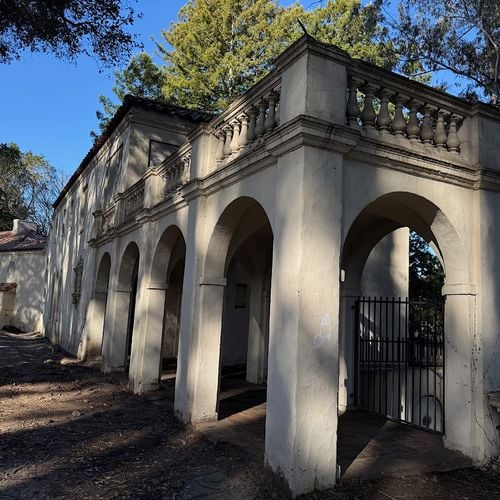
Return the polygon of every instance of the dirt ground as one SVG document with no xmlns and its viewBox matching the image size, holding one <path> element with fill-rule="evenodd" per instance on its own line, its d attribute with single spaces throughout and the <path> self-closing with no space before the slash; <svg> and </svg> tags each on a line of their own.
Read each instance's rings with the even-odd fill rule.
<svg viewBox="0 0 500 500">
<path fill-rule="evenodd" d="M 13 334 L 0 331 L 0 499 L 49 499 L 56 498 L 79 499 L 143 498 L 190 499 L 278 499 L 287 497 L 278 481 L 274 480 L 262 464 L 242 449 L 224 444 L 213 445 L 195 429 L 183 426 L 173 418 L 173 383 L 148 396 L 134 396 L 127 391 L 125 376 L 104 376 L 94 369 L 76 361 L 53 349 L 46 340 L 35 334 Z M 340 483 L 335 489 L 302 497 L 306 499 L 484 499 L 500 498 L 500 477 L 492 472 L 468 469 L 440 474 L 411 477 L 388 477 L 373 481 L 350 482 Z"/>
</svg>

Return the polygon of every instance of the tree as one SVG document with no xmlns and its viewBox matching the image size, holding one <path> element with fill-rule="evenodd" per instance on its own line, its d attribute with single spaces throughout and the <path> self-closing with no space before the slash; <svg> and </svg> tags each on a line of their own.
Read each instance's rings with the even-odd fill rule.
<svg viewBox="0 0 500 500">
<path fill-rule="evenodd" d="M 213 111 L 221 110 L 228 105 L 230 101 L 250 87 L 265 73 L 270 69 L 272 60 L 281 50 L 287 38 L 285 28 L 278 21 L 281 9 L 273 0 L 189 0 L 179 13 L 179 20 L 161 33 L 163 38 L 172 48 L 167 48 L 161 43 L 157 44 L 166 63 L 166 76 L 163 88 L 165 98 L 182 106 Z"/>
<path fill-rule="evenodd" d="M 131 94 L 135 96 L 159 100 L 162 100 L 162 87 L 164 80 L 164 73 L 163 69 L 156 65 L 149 54 L 142 52 L 131 59 L 128 65 L 123 71 L 114 73 L 115 77 L 115 83 L 112 90 L 121 103 L 127 94 Z M 102 132 L 110 119 L 119 107 L 119 104 L 114 103 L 111 99 L 101 95 L 99 99 L 104 111 L 97 111 L 96 115 L 99 121 L 99 127 Z M 95 137 L 97 134 L 93 133 L 90 134 Z"/>
<path fill-rule="evenodd" d="M 63 186 L 64 180 L 54 167 L 50 165 L 44 157 L 30 152 L 22 152 L 16 143 L 7 144 L 3 143 L 0 147 L 0 230 L 11 230 L 13 219 L 20 218 L 37 224 L 43 234 L 47 234 L 52 216 L 52 204 Z"/>
<path fill-rule="evenodd" d="M 162 79 L 160 99 L 186 107 L 216 112 L 222 110 L 235 98 L 252 86 L 272 68 L 274 59 L 289 45 L 303 34 L 297 19 L 306 25 L 309 34 L 322 41 L 335 44 L 355 56 L 392 69 L 398 59 L 387 39 L 387 30 L 382 27 L 381 0 L 362 7 L 361 0 L 329 0 L 313 10 L 305 10 L 299 3 L 283 8 L 274 0 L 189 0 L 179 13 L 179 19 L 162 32 L 163 41 L 157 44 L 166 66 L 152 72 L 155 77 L 151 85 L 147 71 L 134 71 L 135 60 L 121 73 L 116 74 L 117 83 L 113 91 L 120 101 L 126 93 L 144 96 L 145 89 L 152 85 L 152 96 L 157 98 L 158 84 L 157 76 Z M 100 113 L 101 124 L 105 123 L 116 107 L 109 98 L 101 97 L 104 113 Z M 153 62 L 150 58 L 141 62 L 140 68 L 149 68 Z M 138 79 L 129 80 L 130 72 Z"/>
<path fill-rule="evenodd" d="M 94 54 L 104 65 L 113 65 L 127 56 L 136 45 L 134 36 L 126 31 L 126 27 L 132 25 L 136 14 L 133 8 L 129 6 L 129 0 L 108 0 L 104 3 L 91 0 L 0 0 L 0 62 L 7 63 L 20 58 L 23 51 L 28 50 L 35 52 L 52 52 L 58 57 L 73 59 L 79 54 Z"/>
<path fill-rule="evenodd" d="M 382 13 L 382 0 L 376 0 L 363 6 L 359 0 L 327 0 L 324 6 L 302 13 L 300 18 L 304 20 L 308 33 L 320 41 L 335 45 L 349 53 L 353 57 L 365 60 L 389 69 L 393 69 L 398 60 L 393 44 L 388 40 L 388 29 L 384 25 L 384 19 Z"/>
<path fill-rule="evenodd" d="M 409 294 L 411 299 L 419 300 L 424 299 L 433 301 L 441 298 L 441 290 L 444 284 L 444 271 L 438 258 L 423 238 L 411 230 L 410 235 L 409 262 Z"/>
<path fill-rule="evenodd" d="M 420 61 L 428 71 L 435 72 L 448 70 L 465 80 L 465 85 L 461 85 L 461 94 L 467 97 L 479 98 L 478 91 L 492 103 L 497 105 L 500 92 L 500 2 L 496 0 L 402 0 L 398 9 L 399 18 L 391 24 L 393 31 L 393 40 L 400 53 L 405 54 L 405 61 L 410 62 Z"/>
<path fill-rule="evenodd" d="M 360 0 L 328 0 L 325 5 L 309 11 L 298 4 L 285 8 L 279 7 L 274 0 L 190 0 L 180 12 L 178 21 L 162 32 L 163 39 L 173 48 L 168 50 L 160 42 L 158 46 L 166 62 L 165 81 L 163 92 L 164 98 L 184 106 L 213 111 L 218 111 L 226 107 L 229 102 L 252 86 L 270 70 L 277 55 L 303 34 L 297 19 L 305 25 L 309 34 L 321 41 L 334 44 L 347 51 L 352 55 L 391 68 L 397 60 L 390 43 L 385 40 L 387 32 L 381 25 L 381 0 L 363 7 Z"/>
</svg>

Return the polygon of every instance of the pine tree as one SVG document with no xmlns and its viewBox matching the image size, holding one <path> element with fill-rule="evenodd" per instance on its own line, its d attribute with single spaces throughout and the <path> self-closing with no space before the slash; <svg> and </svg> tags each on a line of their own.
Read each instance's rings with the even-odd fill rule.
<svg viewBox="0 0 500 500">
<path fill-rule="evenodd" d="M 360 0 L 327 0 L 325 4 L 307 11 L 298 3 L 285 7 L 279 6 L 276 0 L 188 0 L 187 4 L 179 11 L 179 19 L 162 32 L 163 41 L 156 43 L 165 62 L 165 67 L 152 69 L 153 61 L 144 59 L 136 66 L 133 61 L 123 72 L 116 74 L 115 94 L 120 100 L 128 93 L 165 100 L 189 108 L 215 112 L 222 110 L 234 99 L 251 87 L 272 68 L 274 59 L 288 46 L 304 34 L 297 19 L 305 25 L 309 34 L 321 41 L 334 44 L 347 51 L 354 57 L 364 59 L 391 69 L 398 59 L 395 54 L 391 43 L 387 41 L 387 30 L 382 27 L 381 0 L 377 0 L 363 7 Z M 109 99 L 100 97 L 105 110 L 101 118 L 109 117 L 115 109 Z M 152 90 L 148 96 L 144 93 L 150 86 Z"/>
<path fill-rule="evenodd" d="M 121 72 L 115 72 L 115 83 L 112 88 L 113 92 L 120 102 L 117 104 L 107 97 L 102 95 L 98 98 L 103 108 L 103 111 L 97 111 L 96 115 L 99 121 L 99 127 L 102 132 L 110 119 L 116 111 L 126 95 L 131 94 L 138 97 L 142 97 L 159 100 L 162 100 L 162 87 L 164 79 L 164 70 L 155 64 L 152 58 L 149 54 L 142 52 L 132 58 L 127 67 Z M 91 136 L 95 137 L 99 134 L 92 132 Z"/>
<path fill-rule="evenodd" d="M 285 30 L 278 21 L 282 8 L 278 7 L 275 1 L 267 0 L 189 0 L 179 13 L 179 20 L 162 33 L 163 40 L 172 47 L 168 48 L 162 43 L 157 44 L 166 63 L 166 76 L 163 88 L 164 97 L 183 106 L 215 111 L 223 109 L 230 101 L 250 87 L 270 69 L 273 59 L 284 47 L 288 40 Z"/>
</svg>

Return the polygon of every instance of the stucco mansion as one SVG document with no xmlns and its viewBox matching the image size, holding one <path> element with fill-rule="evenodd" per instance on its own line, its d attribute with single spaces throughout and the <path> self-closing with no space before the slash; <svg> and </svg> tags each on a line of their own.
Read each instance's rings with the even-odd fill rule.
<svg viewBox="0 0 500 500">
<path fill-rule="evenodd" d="M 243 369 L 246 383 L 267 385 L 265 428 L 265 462 L 282 475 L 295 495 L 336 483 L 338 413 L 357 406 L 442 435 L 445 447 L 460 451 L 477 463 L 494 462 L 499 454 L 500 316 L 500 114 L 484 104 L 474 105 L 351 57 L 343 51 L 304 36 L 278 57 L 274 70 L 217 117 L 129 96 L 76 171 L 55 203 L 53 226 L 47 246 L 48 280 L 44 316 L 44 335 L 78 357 L 100 360 L 103 372 L 128 371 L 131 390 L 140 393 L 157 388 L 166 370 L 175 375 L 175 411 L 184 423 L 218 419 L 221 374 Z M 445 270 L 444 306 L 415 304 L 408 300 L 408 229 L 416 231 L 431 245 Z"/>
</svg>

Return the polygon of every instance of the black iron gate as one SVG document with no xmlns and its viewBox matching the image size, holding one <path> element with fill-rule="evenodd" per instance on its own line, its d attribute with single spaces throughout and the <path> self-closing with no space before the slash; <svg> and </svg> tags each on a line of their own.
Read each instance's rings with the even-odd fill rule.
<svg viewBox="0 0 500 500">
<path fill-rule="evenodd" d="M 355 308 L 356 342 L 355 352 L 356 378 L 356 404 L 359 408 L 381 414 L 389 418 L 435 432 L 444 433 L 444 301 L 431 302 L 415 301 L 399 298 L 378 298 L 362 297 L 357 300 Z"/>
</svg>

